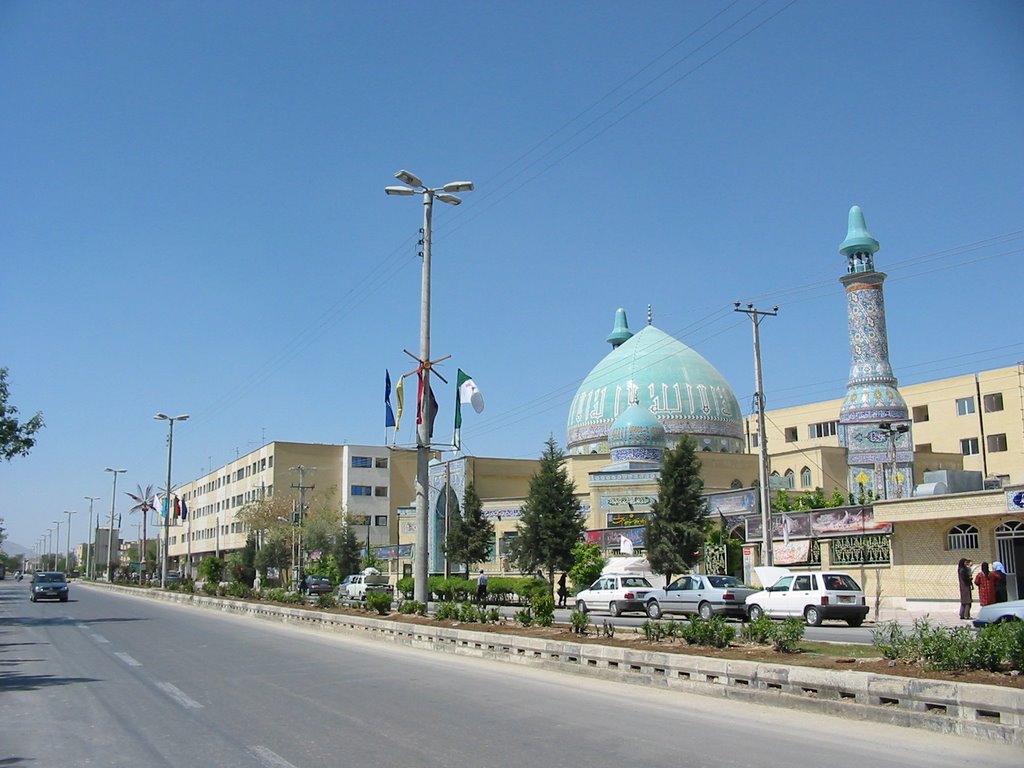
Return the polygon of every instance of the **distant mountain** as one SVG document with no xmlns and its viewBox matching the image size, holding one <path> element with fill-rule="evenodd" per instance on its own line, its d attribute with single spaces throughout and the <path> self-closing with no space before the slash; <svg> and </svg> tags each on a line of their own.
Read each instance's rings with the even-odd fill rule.
<svg viewBox="0 0 1024 768">
<path fill-rule="evenodd" d="M 10 540 L 4 540 L 0 545 L 0 550 L 10 556 L 15 556 L 28 554 L 33 550 Z"/>
</svg>

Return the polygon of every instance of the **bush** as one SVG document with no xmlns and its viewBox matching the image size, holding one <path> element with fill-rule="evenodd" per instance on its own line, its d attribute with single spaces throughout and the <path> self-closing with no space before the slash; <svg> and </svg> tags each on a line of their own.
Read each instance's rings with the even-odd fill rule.
<svg viewBox="0 0 1024 768">
<path fill-rule="evenodd" d="M 390 611 L 392 604 L 392 597 L 390 593 L 384 592 L 369 592 L 366 596 L 366 601 L 368 609 L 376 611 L 378 615 L 387 615 Z"/>
<path fill-rule="evenodd" d="M 708 621 L 696 616 L 692 616 L 688 622 L 682 625 L 681 630 L 682 637 L 688 644 L 724 648 L 735 638 L 736 629 L 726 624 L 724 616 L 713 616 Z"/>
<path fill-rule="evenodd" d="M 459 607 L 458 612 L 458 620 L 462 622 L 471 623 L 476 623 L 481 621 L 481 615 L 483 612 L 477 609 L 474 605 L 467 601 L 462 603 Z"/>
<path fill-rule="evenodd" d="M 205 581 L 202 586 L 202 590 L 206 595 L 213 596 L 217 596 L 218 586 L 217 582 L 211 581 Z"/>
<path fill-rule="evenodd" d="M 549 592 L 535 593 L 530 606 L 534 614 L 537 624 L 541 626 L 548 627 L 552 626 L 554 619 L 555 604 L 554 600 Z"/>
<path fill-rule="evenodd" d="M 1018 622 L 983 627 L 976 633 L 968 627 L 947 628 L 934 626 L 925 618 L 916 621 L 909 634 L 893 622 L 887 622 L 873 630 L 872 641 L 885 658 L 911 663 L 922 662 L 927 669 L 946 671 L 981 669 L 992 671 L 1024 669 L 1024 623 Z"/>
<path fill-rule="evenodd" d="M 515 620 L 524 627 L 532 626 L 534 618 L 530 608 L 526 607 L 516 612 L 514 616 Z"/>
<path fill-rule="evenodd" d="M 770 643 L 774 629 L 774 624 L 771 618 L 765 615 L 763 615 L 756 619 L 744 624 L 741 633 L 743 639 L 753 643 L 764 644 Z"/>
<path fill-rule="evenodd" d="M 435 609 L 434 618 L 438 620 L 458 620 L 459 614 L 459 608 L 454 602 L 441 602 Z"/>
<path fill-rule="evenodd" d="M 398 579 L 396 585 L 396 590 L 407 600 L 412 600 L 414 593 L 414 581 L 413 577 L 405 577 Z"/>
<path fill-rule="evenodd" d="M 250 587 L 240 582 L 233 582 L 228 584 L 224 591 L 227 597 L 228 596 L 239 598 L 248 598 L 252 596 L 252 591 Z"/>
<path fill-rule="evenodd" d="M 590 620 L 589 615 L 580 611 L 573 609 L 570 615 L 571 628 L 573 633 L 581 635 L 586 635 L 590 624 Z"/>
<path fill-rule="evenodd" d="M 398 608 L 399 613 L 408 615 L 415 614 L 425 616 L 427 611 L 427 606 L 423 603 L 413 600 L 400 601 Z"/>
<path fill-rule="evenodd" d="M 781 624 L 771 626 L 770 638 L 774 649 L 782 653 L 791 653 L 796 651 L 804 635 L 805 627 L 802 619 L 794 617 L 786 618 Z"/>
<path fill-rule="evenodd" d="M 338 607 L 338 602 L 336 598 L 333 594 L 328 593 L 326 594 L 321 594 L 317 596 L 317 607 L 321 609 L 332 609 Z"/>
</svg>

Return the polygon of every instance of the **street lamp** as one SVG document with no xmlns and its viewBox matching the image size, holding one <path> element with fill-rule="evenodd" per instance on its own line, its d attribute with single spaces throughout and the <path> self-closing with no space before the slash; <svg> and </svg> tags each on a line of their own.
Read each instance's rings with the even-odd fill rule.
<svg viewBox="0 0 1024 768">
<path fill-rule="evenodd" d="M 71 545 L 71 517 L 76 511 L 66 510 L 64 511 L 67 516 L 67 549 L 65 567 L 66 575 L 71 573 L 70 563 Z"/>
<path fill-rule="evenodd" d="M 909 424 L 896 424 L 889 422 L 881 422 L 878 428 L 887 433 L 889 441 L 891 468 L 891 482 L 897 499 L 902 498 L 903 492 L 903 483 L 899 476 L 897 458 L 897 442 L 899 435 L 908 433 L 910 429 Z M 885 498 L 889 499 L 889 490 L 883 473 L 883 487 L 885 491 Z"/>
<path fill-rule="evenodd" d="M 174 421 L 188 421 L 188 414 L 171 417 L 159 411 L 153 418 L 157 420 L 167 421 L 169 425 L 168 442 L 168 461 L 166 495 L 166 512 L 163 525 L 164 531 L 163 553 L 161 573 L 161 588 L 166 587 L 166 581 L 168 566 L 169 544 L 169 530 L 171 511 L 170 499 L 171 489 L 171 477 Z"/>
<path fill-rule="evenodd" d="M 110 524 L 108 532 L 107 567 L 107 575 L 108 583 L 112 583 L 113 579 L 114 566 L 114 562 L 111 558 L 111 554 L 113 538 L 113 529 L 115 513 L 117 474 L 126 473 L 127 469 L 118 469 L 106 467 L 104 471 L 111 472 L 113 476 L 113 485 L 110 518 Z"/>
<path fill-rule="evenodd" d="M 53 521 L 56 528 L 55 544 L 53 554 L 53 570 L 57 572 L 58 556 L 58 552 L 60 545 L 60 540 L 59 529 L 62 521 Z"/>
<path fill-rule="evenodd" d="M 85 567 L 85 573 L 87 578 L 91 579 L 93 575 L 92 570 L 94 563 L 94 557 L 92 553 L 95 537 L 95 533 L 93 527 L 93 502 L 101 497 L 84 496 L 89 502 L 89 526 L 88 539 L 85 551 L 86 560 Z"/>
<path fill-rule="evenodd" d="M 421 299 L 419 360 L 421 375 L 425 378 L 422 397 L 418 406 L 416 489 L 416 528 L 414 562 L 414 599 L 424 604 L 428 603 L 428 503 L 427 488 L 429 467 L 430 420 L 428 391 L 431 365 L 430 354 L 430 295 L 432 207 L 434 198 L 451 205 L 458 205 L 463 201 L 453 193 L 473 191 L 475 185 L 470 181 L 457 181 L 433 188 L 426 186 L 417 176 L 406 170 L 399 170 L 394 176 L 406 186 L 385 186 L 386 195 L 411 196 L 418 193 L 422 195 L 424 210 L 422 236 L 423 256 Z"/>
</svg>

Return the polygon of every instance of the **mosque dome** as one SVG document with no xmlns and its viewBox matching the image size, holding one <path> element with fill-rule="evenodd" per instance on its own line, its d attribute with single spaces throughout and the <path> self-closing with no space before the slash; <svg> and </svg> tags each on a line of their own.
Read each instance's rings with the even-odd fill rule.
<svg viewBox="0 0 1024 768">
<path fill-rule="evenodd" d="M 616 464 L 630 462 L 648 462 L 661 463 L 666 442 L 665 430 L 660 421 L 646 408 L 640 406 L 638 402 L 634 402 L 615 419 L 609 430 L 607 442 L 612 462 Z"/>
<path fill-rule="evenodd" d="M 723 376 L 699 353 L 650 324 L 635 334 L 628 332 L 624 311 L 616 312 L 615 329 L 608 339 L 613 345 L 612 351 L 592 369 L 579 388 L 571 404 L 567 424 L 567 450 L 569 454 L 605 453 L 629 447 L 652 447 L 657 437 L 653 422 L 639 413 L 646 412 L 663 429 L 665 445 L 672 446 L 683 433 L 693 437 L 698 451 L 737 453 L 743 452 L 743 425 L 737 398 Z M 630 444 L 644 428 L 649 429 L 651 441 L 642 445 Z"/>
</svg>

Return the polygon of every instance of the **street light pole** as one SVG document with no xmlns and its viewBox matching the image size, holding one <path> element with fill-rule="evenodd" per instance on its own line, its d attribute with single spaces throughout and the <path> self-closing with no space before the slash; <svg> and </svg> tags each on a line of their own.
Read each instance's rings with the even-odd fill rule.
<svg viewBox="0 0 1024 768">
<path fill-rule="evenodd" d="M 759 338 L 759 325 L 762 317 L 778 315 L 778 305 L 770 312 L 763 312 L 756 309 L 753 304 L 748 303 L 746 308 L 740 308 L 740 302 L 734 302 L 735 311 L 746 314 L 752 319 L 755 366 L 755 379 L 758 422 L 760 504 L 764 548 L 763 561 L 768 567 L 774 565 L 773 538 L 771 526 L 767 444 L 765 425 L 765 407 Z"/>
<path fill-rule="evenodd" d="M 53 555 L 53 570 L 57 572 L 58 558 L 58 552 L 60 545 L 60 540 L 59 529 L 62 521 L 54 521 L 54 525 L 56 526 L 56 530 L 55 543 Z"/>
<path fill-rule="evenodd" d="M 85 496 L 84 498 L 89 500 L 89 537 L 86 546 L 85 553 L 86 557 L 85 570 L 86 578 L 92 579 L 92 568 L 94 564 L 94 557 L 92 554 L 92 550 L 95 538 L 95 533 L 93 527 L 93 502 L 101 497 L 95 497 Z"/>
<path fill-rule="evenodd" d="M 71 573 L 70 563 L 71 545 L 71 517 L 76 511 L 66 510 L 64 511 L 67 516 L 67 547 L 65 569 L 66 575 Z"/>
<path fill-rule="evenodd" d="M 112 560 L 113 526 L 115 514 L 117 475 L 126 471 L 126 469 L 118 469 L 107 467 L 104 471 L 111 472 L 113 476 L 113 485 L 109 527 L 108 532 L 107 567 L 106 565 L 108 583 L 112 583 L 114 570 L 114 561 Z"/>
<path fill-rule="evenodd" d="M 159 411 L 153 418 L 157 420 L 167 421 L 169 425 L 168 440 L 168 453 L 166 498 L 166 513 L 164 517 L 163 530 L 164 534 L 162 566 L 161 571 L 161 588 L 165 588 L 168 568 L 169 544 L 169 529 L 172 510 L 170 501 L 173 440 L 173 431 L 174 421 L 187 421 L 190 415 L 186 414 L 171 417 Z"/>
<path fill-rule="evenodd" d="M 429 522 L 427 488 L 429 469 L 430 430 L 430 400 L 429 395 L 431 362 L 430 357 L 430 298 L 432 205 L 435 197 L 445 203 L 452 205 L 460 205 L 461 199 L 452 193 L 473 191 L 474 185 L 469 181 L 450 182 L 441 187 L 428 188 L 418 177 L 406 170 L 401 170 L 394 174 L 405 185 L 387 186 L 384 191 L 389 195 L 410 196 L 420 192 L 423 199 L 424 210 L 421 294 L 419 372 L 423 378 L 422 395 L 418 404 L 416 488 L 416 530 L 414 560 L 414 600 L 427 605 L 429 595 L 428 582 L 428 526 Z"/>
</svg>

